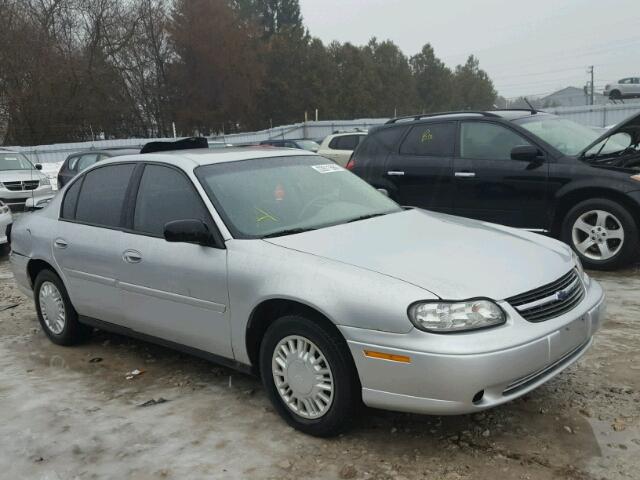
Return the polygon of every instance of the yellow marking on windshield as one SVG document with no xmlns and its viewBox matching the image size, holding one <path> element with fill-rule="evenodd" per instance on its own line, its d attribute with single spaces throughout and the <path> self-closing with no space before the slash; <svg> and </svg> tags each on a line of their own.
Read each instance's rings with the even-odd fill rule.
<svg viewBox="0 0 640 480">
<path fill-rule="evenodd" d="M 271 220 L 276 222 L 280 221 L 275 217 L 267 212 L 257 207 L 255 207 L 257 211 L 261 214 L 256 219 L 256 223 L 259 223 L 265 220 Z"/>
</svg>

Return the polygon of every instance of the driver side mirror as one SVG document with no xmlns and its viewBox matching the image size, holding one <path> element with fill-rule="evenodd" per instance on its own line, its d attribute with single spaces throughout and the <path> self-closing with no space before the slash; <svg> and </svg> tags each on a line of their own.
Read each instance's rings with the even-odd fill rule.
<svg viewBox="0 0 640 480">
<path fill-rule="evenodd" d="M 164 227 L 164 237 L 166 241 L 177 243 L 191 243 L 206 246 L 216 246 L 215 238 L 208 227 L 203 221 L 195 219 L 186 219 L 184 220 L 177 220 L 166 223 Z"/>
<path fill-rule="evenodd" d="M 38 163 L 35 164 L 35 169 L 38 170 L 42 170 L 43 166 L 42 168 L 42 164 Z"/>
<path fill-rule="evenodd" d="M 511 151 L 511 159 L 518 161 L 533 162 L 541 159 L 541 154 L 540 150 L 536 147 L 531 145 L 523 145 L 514 147 Z"/>
</svg>

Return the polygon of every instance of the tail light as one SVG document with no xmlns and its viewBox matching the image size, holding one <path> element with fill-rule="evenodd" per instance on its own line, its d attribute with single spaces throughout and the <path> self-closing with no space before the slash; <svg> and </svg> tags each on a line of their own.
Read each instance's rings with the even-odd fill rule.
<svg viewBox="0 0 640 480">
<path fill-rule="evenodd" d="M 352 155 L 347 164 L 346 165 L 346 169 L 348 170 L 352 170 L 354 169 L 356 164 L 355 165 L 355 160 Z"/>
</svg>

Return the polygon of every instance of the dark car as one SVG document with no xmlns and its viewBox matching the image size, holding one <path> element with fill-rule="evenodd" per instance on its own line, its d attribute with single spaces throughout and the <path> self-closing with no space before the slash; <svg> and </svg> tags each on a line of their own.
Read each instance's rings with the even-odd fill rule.
<svg viewBox="0 0 640 480">
<path fill-rule="evenodd" d="M 319 145 L 318 143 L 312 140 L 296 139 L 291 140 L 289 139 L 284 140 L 278 139 L 272 139 L 268 140 L 260 141 L 260 145 L 265 145 L 277 147 L 293 148 L 305 150 L 314 152 L 314 153 L 318 151 Z"/>
<path fill-rule="evenodd" d="M 128 147 L 124 148 L 114 148 L 99 150 L 90 150 L 79 152 L 69 155 L 63 163 L 59 171 L 57 178 L 58 184 L 58 188 L 61 188 L 80 172 L 97 162 L 106 158 L 125 155 L 136 154 L 140 153 L 140 148 L 135 148 Z"/>
<path fill-rule="evenodd" d="M 639 253 L 640 198 L 640 114 L 632 117 L 601 135 L 590 128 L 557 116 L 533 110 L 511 110 L 507 111 L 459 112 L 398 118 L 372 130 L 354 152 L 347 167 L 374 186 L 386 190 L 392 198 L 403 204 L 549 234 L 570 244 L 589 268 L 611 269 L 627 263 Z M 487 254 L 497 254 L 486 244 Z"/>
</svg>

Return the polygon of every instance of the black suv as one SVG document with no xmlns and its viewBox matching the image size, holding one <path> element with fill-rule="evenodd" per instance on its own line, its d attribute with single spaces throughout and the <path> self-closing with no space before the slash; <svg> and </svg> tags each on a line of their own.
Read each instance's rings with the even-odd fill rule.
<svg viewBox="0 0 640 480">
<path fill-rule="evenodd" d="M 640 115 L 633 116 L 602 135 L 590 128 L 557 116 L 533 110 L 510 110 L 506 111 L 458 112 L 397 118 L 373 129 L 353 153 L 347 167 L 374 186 L 386 190 L 398 203 L 482 220 L 553 235 L 572 246 L 587 267 L 603 269 L 615 268 L 629 262 L 640 250 Z"/>
<path fill-rule="evenodd" d="M 114 148 L 98 150 L 90 150 L 74 153 L 68 156 L 62 165 L 57 176 L 58 188 L 61 188 L 80 172 L 97 162 L 106 158 L 125 155 L 141 153 L 139 148 L 124 147 L 122 148 Z"/>
</svg>

